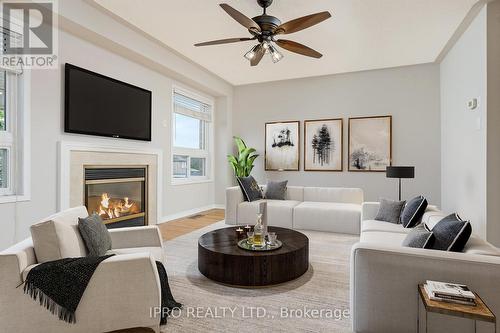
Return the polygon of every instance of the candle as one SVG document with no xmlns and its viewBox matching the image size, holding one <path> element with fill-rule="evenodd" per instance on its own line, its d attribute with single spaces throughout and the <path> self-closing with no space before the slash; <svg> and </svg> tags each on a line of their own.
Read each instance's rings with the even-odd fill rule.
<svg viewBox="0 0 500 333">
<path fill-rule="evenodd" d="M 238 240 L 244 238 L 244 230 L 240 227 L 239 227 L 236 230 L 235 229 L 236 233 Z"/>
</svg>

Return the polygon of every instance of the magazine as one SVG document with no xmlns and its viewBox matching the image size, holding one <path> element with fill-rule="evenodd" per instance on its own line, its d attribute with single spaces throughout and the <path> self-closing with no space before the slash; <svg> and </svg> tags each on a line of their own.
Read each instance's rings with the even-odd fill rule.
<svg viewBox="0 0 500 333">
<path fill-rule="evenodd" d="M 461 299 L 466 300 L 475 300 L 476 296 L 466 285 L 435 281 L 427 280 L 427 285 L 430 292 L 434 294 L 434 296 L 449 296 L 459 300 Z"/>
<path fill-rule="evenodd" d="M 430 300 L 436 301 L 453 303 L 465 305 L 476 306 L 476 304 L 475 300 L 463 300 L 451 298 L 442 297 L 438 297 L 433 294 L 428 288 L 429 288 L 427 284 L 424 284 L 424 289 L 426 292 Z"/>
</svg>

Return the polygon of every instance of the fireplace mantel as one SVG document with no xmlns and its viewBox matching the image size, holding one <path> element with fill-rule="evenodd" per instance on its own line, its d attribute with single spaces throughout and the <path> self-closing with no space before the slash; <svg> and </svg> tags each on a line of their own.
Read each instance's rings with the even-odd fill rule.
<svg viewBox="0 0 500 333">
<path fill-rule="evenodd" d="M 85 165 L 100 165 L 107 166 L 112 164 L 125 166 L 138 164 L 147 165 L 151 173 L 149 179 L 149 224 L 156 224 L 162 215 L 162 151 L 158 149 L 146 148 L 123 148 L 123 146 L 62 141 L 58 142 L 59 162 L 59 177 L 58 210 L 63 210 L 82 203 L 83 192 L 80 189 L 83 183 L 83 169 Z"/>
</svg>

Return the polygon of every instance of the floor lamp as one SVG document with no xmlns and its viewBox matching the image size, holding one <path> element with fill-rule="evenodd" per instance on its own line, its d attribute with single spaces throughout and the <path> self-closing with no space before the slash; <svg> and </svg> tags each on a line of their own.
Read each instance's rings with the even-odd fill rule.
<svg viewBox="0 0 500 333">
<path fill-rule="evenodd" d="M 399 201 L 401 201 L 401 179 L 404 178 L 413 178 L 415 177 L 414 173 L 416 169 L 412 166 L 388 166 L 386 170 L 386 177 L 389 178 L 398 178 L 399 180 Z"/>
</svg>

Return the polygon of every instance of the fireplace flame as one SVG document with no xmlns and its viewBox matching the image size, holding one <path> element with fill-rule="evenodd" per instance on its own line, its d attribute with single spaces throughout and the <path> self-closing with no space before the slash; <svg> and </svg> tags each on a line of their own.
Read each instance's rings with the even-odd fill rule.
<svg viewBox="0 0 500 333">
<path fill-rule="evenodd" d="M 138 204 L 131 200 L 127 197 L 120 199 L 110 198 L 109 193 L 102 193 L 100 202 L 99 207 L 97 211 L 100 216 L 105 219 L 111 219 L 120 217 L 126 215 L 135 214 L 140 212 L 140 208 Z"/>
</svg>

